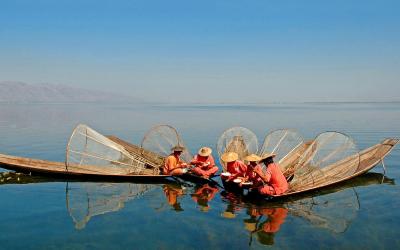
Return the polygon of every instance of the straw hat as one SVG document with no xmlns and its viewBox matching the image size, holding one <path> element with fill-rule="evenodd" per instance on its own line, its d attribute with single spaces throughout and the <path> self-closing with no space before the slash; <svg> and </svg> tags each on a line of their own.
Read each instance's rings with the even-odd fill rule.
<svg viewBox="0 0 400 250">
<path fill-rule="evenodd" d="M 228 219 L 232 219 L 236 217 L 237 216 L 233 213 L 229 211 L 225 211 L 221 214 L 222 216 L 223 217 Z"/>
<path fill-rule="evenodd" d="M 171 151 L 176 152 L 182 152 L 185 148 L 183 146 L 177 145 L 175 146 L 171 149 Z"/>
<path fill-rule="evenodd" d="M 212 152 L 212 149 L 208 147 L 202 147 L 198 152 L 199 155 L 205 157 L 209 156 Z"/>
<path fill-rule="evenodd" d="M 247 156 L 244 158 L 244 159 L 249 162 L 257 162 L 261 160 L 261 156 L 260 158 L 259 156 L 255 154 L 251 154 Z"/>
<path fill-rule="evenodd" d="M 252 221 L 254 220 L 250 220 L 246 221 L 245 219 L 244 225 L 245 223 L 245 228 L 246 230 L 251 232 L 256 231 L 257 227 L 256 229 L 256 222 Z"/>
<path fill-rule="evenodd" d="M 264 160 L 268 158 L 272 157 L 272 158 L 276 156 L 276 154 L 274 153 L 269 153 L 267 152 L 263 154 L 262 153 L 260 161 Z"/>
<path fill-rule="evenodd" d="M 222 161 L 227 162 L 232 162 L 237 160 L 238 158 L 238 154 L 234 152 L 229 152 L 222 154 L 222 156 L 221 157 Z"/>
</svg>

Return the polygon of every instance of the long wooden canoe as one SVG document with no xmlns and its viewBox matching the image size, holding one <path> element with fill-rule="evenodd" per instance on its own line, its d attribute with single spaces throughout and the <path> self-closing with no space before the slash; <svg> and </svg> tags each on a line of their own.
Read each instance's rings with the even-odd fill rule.
<svg viewBox="0 0 400 250">
<path fill-rule="evenodd" d="M 148 169 L 144 169 L 140 174 L 117 174 L 111 170 L 104 167 L 97 166 L 73 165 L 69 164 L 67 168 L 65 162 L 59 162 L 36 159 L 0 154 L 0 167 L 5 169 L 14 170 L 19 172 L 62 177 L 69 178 L 109 179 L 116 180 L 118 179 L 123 180 L 140 179 L 144 178 L 159 179 L 170 177 L 172 175 L 165 175 L 154 172 L 155 161 L 156 157 L 150 153 L 142 150 L 138 147 L 122 140 L 114 136 L 109 136 L 108 138 L 121 144 L 128 152 L 133 153 L 138 157 L 142 156 L 141 160 L 150 166 Z"/>
<path fill-rule="evenodd" d="M 134 180 L 135 182 L 140 181 L 164 182 L 167 178 L 173 176 L 160 174 L 164 159 L 160 156 L 152 152 L 145 150 L 138 146 L 125 141 L 115 136 L 107 136 L 107 138 L 117 143 L 137 159 L 145 163 L 148 168 L 144 169 L 140 174 L 118 174 L 104 167 L 97 166 L 77 165 L 69 164 L 67 168 L 65 162 L 59 162 L 43 160 L 0 154 L 0 167 L 6 169 L 29 174 L 34 174 L 62 178 L 84 179 L 108 181 L 125 181 Z M 207 179 L 190 174 L 185 174 L 177 177 L 183 180 L 196 183 L 208 183 L 212 185 L 218 184 L 211 179 Z"/>
<path fill-rule="evenodd" d="M 306 185 L 298 186 L 291 186 L 289 180 L 289 190 L 283 194 L 271 196 L 266 196 L 269 198 L 282 198 L 312 191 L 334 185 L 364 174 L 380 163 L 381 163 L 385 156 L 387 156 L 398 142 L 398 139 L 385 139 L 380 143 L 366 149 L 359 153 L 359 165 L 355 172 L 347 173 L 349 164 L 352 164 L 354 157 L 350 157 L 334 164 L 330 168 L 340 173 L 342 177 L 333 180 L 331 179 L 326 179 L 316 183 L 310 183 Z M 229 183 L 222 181 L 225 188 L 228 191 L 239 194 L 243 194 L 244 190 L 234 183 L 229 182 Z M 295 165 L 298 160 L 299 154 L 293 154 L 291 165 Z M 285 172 L 287 179 L 293 171 Z M 309 146 L 311 144 L 306 142 L 305 146 Z M 304 152 L 305 148 L 301 148 L 301 152 Z"/>
<path fill-rule="evenodd" d="M 276 198 L 279 197 L 285 197 L 297 194 L 311 191 L 333 185 L 353 178 L 361 175 L 367 172 L 383 161 L 384 157 L 388 155 L 399 141 L 399 139 L 388 138 L 384 140 L 380 143 L 368 148 L 364 150 L 359 153 L 360 158 L 360 162 L 356 171 L 355 172 L 334 181 L 330 181 L 319 183 L 315 185 L 310 185 L 299 188 L 294 189 L 290 187 L 288 191 L 280 195 L 272 196 Z M 339 165 L 334 167 L 340 168 L 341 166 Z M 346 171 L 344 168 L 342 171 Z"/>
</svg>

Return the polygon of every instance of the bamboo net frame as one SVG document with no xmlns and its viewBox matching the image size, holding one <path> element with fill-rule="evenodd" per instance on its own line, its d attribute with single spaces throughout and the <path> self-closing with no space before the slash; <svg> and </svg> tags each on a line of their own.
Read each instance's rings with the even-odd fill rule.
<svg viewBox="0 0 400 250">
<path fill-rule="evenodd" d="M 125 148 L 87 126 L 88 125 L 79 124 L 74 130 L 67 144 L 65 165 L 67 172 L 72 166 L 73 168 L 80 167 L 90 169 L 94 169 L 101 172 L 104 170 L 107 174 L 113 173 L 116 174 L 141 174 L 146 168 L 145 163 L 136 157 L 132 156 Z"/>
<path fill-rule="evenodd" d="M 246 128 L 242 127 L 233 127 L 224 131 L 219 138 L 217 142 L 217 150 L 219 157 L 220 163 L 226 171 L 226 164 L 221 159 L 222 154 L 226 152 L 234 152 L 238 154 L 239 160 L 243 161 L 246 156 L 250 154 L 257 154 L 259 145 L 258 144 L 258 140 L 256 135 L 250 130 Z"/>
<path fill-rule="evenodd" d="M 292 129 L 280 129 L 269 132 L 265 137 L 263 144 L 259 152 L 259 156 L 265 153 L 276 153 L 275 161 L 278 162 L 282 172 L 286 172 L 288 168 L 292 165 L 304 150 L 304 139 L 296 130 Z"/>
<path fill-rule="evenodd" d="M 184 151 L 182 153 L 180 157 L 183 161 L 187 162 L 191 161 L 193 157 L 187 148 L 183 140 L 176 129 L 173 126 L 161 124 L 153 127 L 146 133 L 142 140 L 141 144 L 141 148 L 149 152 L 151 152 L 155 155 L 163 157 L 166 157 L 173 152 L 171 152 L 172 147 L 176 146 L 180 146 L 184 147 Z"/>
</svg>

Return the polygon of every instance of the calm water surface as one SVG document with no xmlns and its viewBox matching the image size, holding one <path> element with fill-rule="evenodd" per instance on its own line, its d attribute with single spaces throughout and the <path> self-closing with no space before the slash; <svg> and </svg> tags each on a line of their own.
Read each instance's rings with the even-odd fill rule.
<svg viewBox="0 0 400 250">
<path fill-rule="evenodd" d="M 245 200 L 211 186 L 180 185 L 175 183 L 112 183 L 72 182 L 34 177 L 21 178 L 26 184 L 12 180 L 0 185 L 0 249 L 61 249 L 123 248 L 136 249 L 243 249 L 250 248 L 259 249 L 271 247 L 284 249 L 293 248 L 340 248 L 395 249 L 400 247 L 400 189 L 397 184 L 400 177 L 400 150 L 397 146 L 385 160 L 387 171 L 386 178 L 382 174 L 382 169 L 379 165 L 368 174 L 346 183 L 305 196 L 276 202 Z M 87 124 L 103 134 L 113 134 L 131 142 L 138 143 L 149 128 L 157 124 L 169 124 L 177 128 L 193 153 L 203 145 L 215 146 L 218 137 L 227 128 L 239 125 L 253 130 L 258 136 L 260 143 L 268 132 L 280 128 L 295 128 L 307 139 L 311 139 L 323 131 L 330 130 L 341 131 L 353 137 L 361 150 L 372 145 L 387 137 L 400 137 L 400 104 L 279 104 L 260 106 L 143 106 L 124 105 L 64 104 L 0 104 L 0 153 L 59 161 L 64 161 L 65 146 L 73 127 L 79 123 Z"/>
</svg>

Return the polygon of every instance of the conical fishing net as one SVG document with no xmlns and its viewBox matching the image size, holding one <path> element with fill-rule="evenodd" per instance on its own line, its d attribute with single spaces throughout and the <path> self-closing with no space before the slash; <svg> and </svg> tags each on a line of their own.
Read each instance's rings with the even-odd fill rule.
<svg viewBox="0 0 400 250">
<path fill-rule="evenodd" d="M 257 154 L 258 150 L 258 143 L 257 136 L 250 130 L 246 128 L 242 127 L 233 127 L 223 132 L 223 133 L 219 138 L 217 144 L 217 150 L 220 158 L 224 152 L 236 152 L 239 156 L 239 160 L 244 160 L 245 157 L 250 154 Z M 225 163 L 220 160 L 221 164 L 225 167 Z"/>
<path fill-rule="evenodd" d="M 67 183 L 66 199 L 68 211 L 74 222 L 77 229 L 83 229 L 90 219 L 95 216 L 117 211 L 123 208 L 126 202 L 142 196 L 146 192 L 154 188 L 156 186 L 149 184 L 116 183 Z"/>
<path fill-rule="evenodd" d="M 66 160 L 67 171 L 71 167 L 77 167 L 84 166 L 85 169 L 105 174 L 139 174 L 145 170 L 145 165 L 143 162 L 136 159 L 130 154 L 120 145 L 102 135 L 85 125 L 78 125 L 74 130 L 67 145 Z"/>
<path fill-rule="evenodd" d="M 346 135 L 336 132 L 326 132 L 317 136 L 307 149 L 302 155 L 297 163 L 294 167 L 294 177 L 290 185 L 292 190 L 318 186 L 322 184 L 328 184 L 347 177 L 355 173 L 360 163 L 359 151 L 353 140 Z"/>
<path fill-rule="evenodd" d="M 275 161 L 279 163 L 281 170 L 285 173 L 288 167 L 289 167 L 296 163 L 300 156 L 305 150 L 305 146 L 303 137 L 295 130 L 287 129 L 281 129 L 270 132 L 265 138 L 262 147 L 259 152 L 259 156 L 265 153 L 276 153 Z"/>
<path fill-rule="evenodd" d="M 183 161 L 188 162 L 192 161 L 192 156 L 186 147 L 183 141 L 178 133 L 176 129 L 171 126 L 167 125 L 158 125 L 149 130 L 145 135 L 140 146 L 144 149 L 155 153 L 161 156 L 166 157 L 172 153 L 171 150 L 173 147 L 178 145 L 186 148 L 182 153 L 180 157 Z"/>
</svg>

